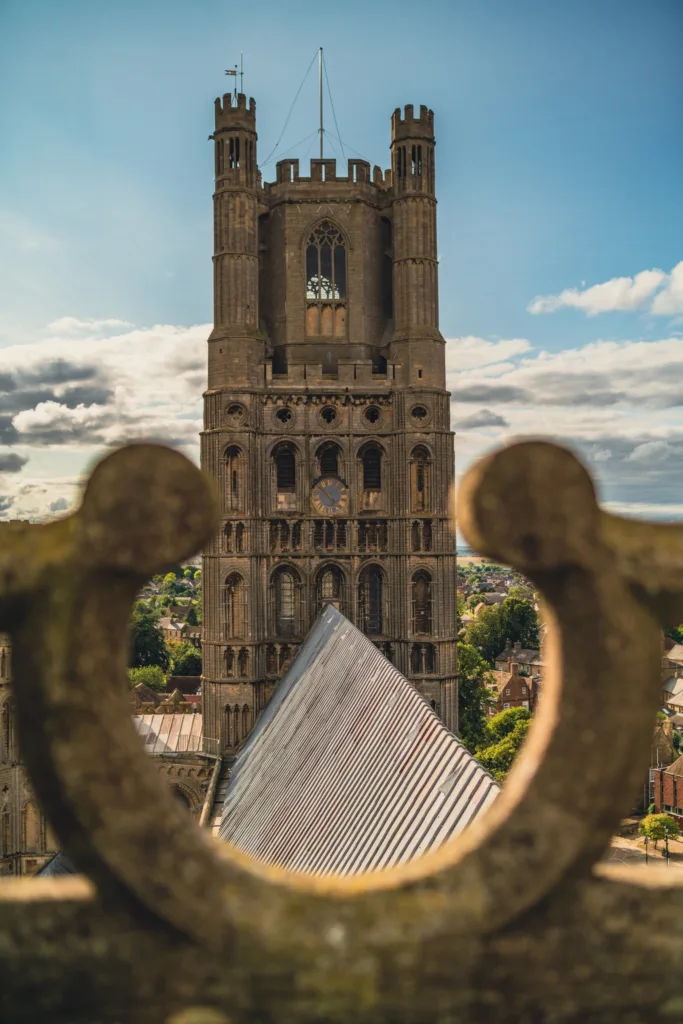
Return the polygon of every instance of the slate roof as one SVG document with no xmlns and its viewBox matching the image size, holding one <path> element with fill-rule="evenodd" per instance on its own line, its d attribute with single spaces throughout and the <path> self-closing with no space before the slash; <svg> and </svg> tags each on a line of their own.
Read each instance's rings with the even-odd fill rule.
<svg viewBox="0 0 683 1024">
<path fill-rule="evenodd" d="M 441 721 L 419 693 L 358 629 L 330 604 L 322 613 L 256 724 L 233 768 L 223 808 L 219 836 L 260 859 L 314 874 L 356 874 L 413 860 L 461 831 L 496 800 L 500 788 Z"/>
</svg>

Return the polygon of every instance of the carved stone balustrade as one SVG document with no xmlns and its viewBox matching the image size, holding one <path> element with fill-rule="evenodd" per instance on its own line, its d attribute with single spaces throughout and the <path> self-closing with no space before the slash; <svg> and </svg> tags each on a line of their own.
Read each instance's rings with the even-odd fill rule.
<svg viewBox="0 0 683 1024">
<path fill-rule="evenodd" d="M 460 490 L 460 527 L 475 549 L 524 573 L 542 589 L 550 613 L 549 676 L 529 740 L 494 808 L 459 838 L 405 867 L 353 878 L 311 878 L 260 864 L 195 828 L 159 779 L 131 724 L 126 684 L 127 620 L 143 580 L 200 549 L 216 525 L 216 507 L 209 482 L 181 455 L 156 446 L 134 445 L 116 452 L 96 467 L 78 512 L 60 522 L 0 532 L 0 628 L 12 636 L 20 742 L 39 800 L 83 876 L 8 880 L 0 883 L 0 1020 L 204 1024 L 459 1022 L 664 1022 L 683 1018 L 683 874 L 674 868 L 625 868 L 598 863 L 647 771 L 651 734 L 659 702 L 660 632 L 663 623 L 683 621 L 683 528 L 626 521 L 599 511 L 589 475 L 569 451 L 532 441 L 501 450 L 471 469 Z"/>
</svg>

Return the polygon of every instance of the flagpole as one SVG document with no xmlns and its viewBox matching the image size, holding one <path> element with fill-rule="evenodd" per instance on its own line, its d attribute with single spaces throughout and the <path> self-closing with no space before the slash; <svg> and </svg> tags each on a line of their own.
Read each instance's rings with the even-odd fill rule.
<svg viewBox="0 0 683 1024">
<path fill-rule="evenodd" d="M 320 125 L 319 129 L 320 139 L 320 159 L 323 160 L 323 135 L 324 131 L 323 122 L 323 50 L 321 46 L 319 49 L 319 117 Z"/>
</svg>

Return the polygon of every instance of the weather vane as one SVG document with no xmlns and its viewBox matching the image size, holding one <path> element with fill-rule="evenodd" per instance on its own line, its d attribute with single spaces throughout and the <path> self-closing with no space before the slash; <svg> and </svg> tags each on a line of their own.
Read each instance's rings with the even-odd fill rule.
<svg viewBox="0 0 683 1024">
<path fill-rule="evenodd" d="M 240 60 L 239 69 L 237 63 L 233 69 L 225 70 L 226 75 L 235 77 L 234 97 L 237 98 L 237 77 L 239 74 L 240 82 L 239 92 L 243 94 L 243 79 L 244 75 L 243 66 L 243 53 L 240 53 Z"/>
</svg>

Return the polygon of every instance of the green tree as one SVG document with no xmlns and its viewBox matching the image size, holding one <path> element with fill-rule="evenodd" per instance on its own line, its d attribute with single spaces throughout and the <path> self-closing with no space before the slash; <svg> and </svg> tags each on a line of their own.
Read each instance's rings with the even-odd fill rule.
<svg viewBox="0 0 683 1024">
<path fill-rule="evenodd" d="M 640 834 L 653 841 L 656 849 L 658 840 L 677 838 L 680 834 L 680 829 L 674 818 L 667 814 L 661 813 L 659 814 L 649 814 L 640 821 L 639 828 Z"/>
<path fill-rule="evenodd" d="M 200 675 L 202 670 L 202 656 L 199 650 L 190 642 L 184 642 L 177 645 L 173 653 L 171 665 L 172 674 L 179 676 L 191 676 Z"/>
<path fill-rule="evenodd" d="M 458 715 L 460 738 L 469 751 L 473 753 L 485 740 L 487 735 L 486 730 L 487 714 L 492 702 L 492 698 L 486 684 L 490 677 L 489 666 L 473 646 L 458 642 Z"/>
<path fill-rule="evenodd" d="M 531 603 L 517 598 L 507 598 L 499 604 L 482 609 L 476 619 L 466 627 L 463 638 L 464 642 L 477 648 L 485 660 L 492 666 L 497 655 L 504 649 L 507 642 L 514 643 L 519 641 L 524 648 L 537 648 L 539 643 L 538 624 L 538 617 Z"/>
<path fill-rule="evenodd" d="M 201 569 L 198 569 L 194 574 L 193 578 L 195 582 L 199 583 L 201 580 L 202 576 Z"/>
<path fill-rule="evenodd" d="M 486 740 L 475 752 L 476 760 L 501 784 L 507 775 L 527 735 L 531 722 L 531 715 L 527 708 L 513 708 L 504 711 L 492 718 L 486 725 Z"/>
<path fill-rule="evenodd" d="M 526 601 L 531 601 L 533 598 L 533 592 L 530 587 L 523 585 L 517 584 L 510 587 L 507 593 L 508 598 L 515 598 Z"/>
<path fill-rule="evenodd" d="M 187 567 L 184 571 L 183 573 L 183 577 L 188 580 L 193 578 L 194 572 L 194 571 L 191 567 Z"/>
<path fill-rule="evenodd" d="M 162 631 L 159 627 L 156 614 L 147 609 L 142 601 L 137 603 L 132 616 L 130 626 L 131 647 L 130 668 L 140 668 L 146 666 L 158 666 L 166 671 L 169 664 L 169 657 Z"/>
<path fill-rule="evenodd" d="M 163 591 L 168 594 L 174 594 L 176 591 L 177 577 L 175 573 L 169 572 L 163 577 Z"/>
<path fill-rule="evenodd" d="M 150 688 L 158 692 L 165 692 L 166 684 L 166 676 L 164 671 L 159 665 L 149 665 L 141 667 L 128 669 L 131 688 L 141 683 Z"/>
<path fill-rule="evenodd" d="M 683 625 L 669 627 L 666 631 L 666 636 L 673 640 L 677 644 L 683 643 Z"/>
<path fill-rule="evenodd" d="M 186 622 L 188 625 L 197 626 L 198 624 L 197 609 L 194 604 L 189 608 L 188 614 L 186 618 Z"/>
</svg>

